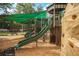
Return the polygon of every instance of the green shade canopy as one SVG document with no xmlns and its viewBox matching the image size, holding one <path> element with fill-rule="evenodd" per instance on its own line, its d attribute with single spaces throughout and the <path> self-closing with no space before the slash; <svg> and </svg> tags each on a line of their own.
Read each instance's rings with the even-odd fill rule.
<svg viewBox="0 0 79 59">
<path fill-rule="evenodd" d="M 3 16 L 2 19 L 0 16 L 1 19 L 9 21 L 22 22 L 29 22 L 31 20 L 29 19 L 35 18 L 39 19 L 43 18 L 47 18 L 46 17 L 47 12 L 45 11 L 42 11 L 38 12 L 31 13 L 23 14 L 15 14 Z"/>
</svg>

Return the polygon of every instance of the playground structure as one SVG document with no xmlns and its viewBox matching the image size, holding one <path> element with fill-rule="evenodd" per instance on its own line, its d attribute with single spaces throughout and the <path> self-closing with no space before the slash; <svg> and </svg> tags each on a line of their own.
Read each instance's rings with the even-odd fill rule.
<svg viewBox="0 0 79 59">
<path fill-rule="evenodd" d="M 53 15 L 52 18 L 52 24 L 50 28 L 50 41 L 51 39 L 50 43 L 55 43 L 57 45 L 61 46 L 61 32 L 62 32 L 61 28 L 62 28 L 61 24 L 61 20 L 64 14 L 64 11 L 66 7 L 67 3 L 55 3 L 51 4 L 51 5 L 47 7 L 47 9 L 49 13 L 49 14 Z"/>
<path fill-rule="evenodd" d="M 26 22 L 26 25 L 32 28 L 27 30 L 25 35 L 25 39 L 24 39 L 20 41 L 16 44 L 15 44 L 12 46 L 3 50 L 1 53 L 1 55 L 15 55 L 15 49 L 17 49 L 21 47 L 34 41 L 38 40 L 38 38 L 39 38 L 43 35 L 45 34 L 43 33 L 46 33 L 50 27 L 51 23 L 51 19 L 50 18 L 52 17 L 48 17 L 51 15 L 47 15 L 49 14 L 45 11 L 41 11 L 41 12 L 30 13 L 26 14 L 19 14 L 5 15 L 6 16 L 2 15 L 0 17 L 1 19 L 6 21 L 10 21 L 20 23 Z M 30 19 L 35 19 L 33 20 Z M 30 24 L 28 23 L 31 22 Z M 34 21 L 34 22 L 33 23 L 33 21 Z"/>
<path fill-rule="evenodd" d="M 68 3 L 65 11 L 64 18 L 63 16 L 61 23 L 62 21 L 62 34 L 61 39 L 62 37 L 61 42 L 61 55 L 66 56 L 79 56 L 79 4 L 77 3 L 70 3 L 69 5 Z"/>
<path fill-rule="evenodd" d="M 14 50 L 19 48 L 25 45 L 26 44 L 28 44 L 36 40 L 38 40 L 38 38 L 40 38 L 50 27 L 54 25 L 53 30 L 52 28 L 53 34 L 58 35 L 59 36 L 57 33 L 56 29 L 59 29 L 57 28 L 56 28 L 58 24 L 60 23 L 55 22 L 59 20 L 61 21 L 61 22 L 62 30 L 61 28 L 62 32 L 63 33 L 58 33 L 62 36 L 59 37 L 61 38 L 60 42 L 61 40 L 60 44 L 61 42 L 61 55 L 66 56 L 78 56 L 79 54 L 78 50 L 79 52 L 79 42 L 78 37 L 79 39 L 79 32 L 78 34 L 79 30 L 79 22 L 78 18 L 79 20 L 78 14 L 79 16 L 79 10 L 78 12 L 79 8 L 79 4 L 73 4 L 75 3 L 67 4 L 67 8 L 66 5 L 64 6 L 63 10 L 61 10 L 63 9 L 57 6 L 61 6 L 60 2 L 59 4 L 53 4 L 53 6 L 50 7 L 49 8 L 49 13 L 53 15 L 54 15 L 53 18 L 53 20 L 50 19 L 52 18 L 47 16 L 47 12 L 46 11 L 42 11 L 45 13 L 43 14 L 41 13 L 42 16 L 39 15 L 41 14 L 36 14 L 38 15 L 34 16 L 36 19 L 34 25 L 35 24 L 41 23 L 38 25 L 42 25 L 39 27 L 39 31 L 38 28 L 38 26 L 35 26 L 34 30 L 28 31 L 27 35 L 29 36 L 26 36 L 25 34 L 26 39 L 23 40 L 18 43 L 16 44 L 18 45 L 12 45 L 14 46 L 9 48 L 5 50 L 4 49 L 4 54 L 8 53 L 5 51 L 9 51 L 9 53 L 12 49 L 13 53 L 12 56 L 14 53 L 15 55 Z M 61 19 L 63 20 L 55 18 L 58 17 L 55 15 L 61 16 L 59 15 L 63 16 L 61 15 L 65 16 Z M 56 43 L 57 45 L 57 41 L 58 40 L 60 39 L 57 39 L 57 37 L 56 35 Z M 33 31 L 36 33 L 30 34 L 28 33 L 32 33 Z M 56 7 L 53 9 L 52 10 L 53 7 L 54 5 Z M 61 12 L 64 10 L 65 10 L 65 15 L 64 12 Z M 38 23 L 36 21 L 37 21 L 40 20 Z M 5 17 L 6 19 L 8 18 L 6 17 Z M 50 22 L 53 21 L 53 23 Z M 9 55 L 11 55 L 10 52 Z M 52 12 L 53 10 L 53 14 Z M 30 20 L 29 22 L 31 22 Z M 66 6 L 66 9 L 65 8 Z"/>
<path fill-rule="evenodd" d="M 11 15 L 0 15 L 0 20 L 4 20 L 4 21 L 10 21 L 15 23 L 20 23 L 21 24 L 24 23 L 27 26 L 27 30 L 25 30 L 26 34 L 24 36 L 25 38 L 20 40 L 20 39 L 18 43 L 15 44 L 10 47 L 6 48 L 0 54 L 6 56 L 9 55 L 10 57 L 11 55 L 15 55 L 15 50 L 18 50 L 20 48 L 28 44 L 33 42 L 36 41 L 37 42 L 38 39 L 41 38 L 47 31 L 50 30 L 50 39 L 52 39 L 54 44 L 61 46 L 61 55 L 79 55 L 79 53 L 76 52 L 79 50 L 78 48 L 78 44 L 75 43 L 78 43 L 78 40 L 72 40 L 72 39 L 75 39 L 75 38 L 73 38 L 71 39 L 71 37 L 70 36 L 72 35 L 73 36 L 77 38 L 79 37 L 75 36 L 75 34 L 74 33 L 76 33 L 77 34 L 78 31 L 77 32 L 73 31 L 74 28 L 77 28 L 77 29 L 75 29 L 76 30 L 79 29 L 77 28 L 79 26 L 75 27 L 76 25 L 74 25 L 74 28 L 73 28 L 73 26 L 70 26 L 70 28 L 72 27 L 73 29 L 72 29 L 72 33 L 71 30 L 69 29 L 69 26 L 66 26 L 67 24 L 66 24 L 66 20 L 67 22 L 70 22 L 69 24 L 73 25 L 73 23 L 71 23 L 75 21 L 76 23 L 74 23 L 75 24 L 77 23 L 78 26 L 78 23 L 76 22 L 76 20 L 73 19 L 77 18 L 77 14 L 79 14 L 77 13 L 78 12 L 78 8 L 79 7 L 78 4 L 65 4 L 63 3 L 61 4 L 61 3 L 56 3 L 49 6 L 47 9 L 47 11 L 40 11 L 41 12 L 27 13 L 27 14 L 11 14 Z M 71 15 L 72 16 L 72 20 L 67 20 L 68 19 L 71 17 L 69 15 Z M 68 27 L 68 30 L 70 30 L 70 31 L 66 31 L 66 28 L 65 27 Z M 70 9 L 70 7 L 72 8 Z M 73 10 L 71 10 L 73 8 Z M 73 12 L 75 10 L 75 12 Z M 64 12 L 66 13 L 64 14 Z M 68 34 L 68 32 L 70 33 Z M 69 52 L 70 50 L 71 52 Z M 75 52 L 73 52 L 74 50 Z M 62 22 L 61 19 L 62 19 Z M 67 7 L 66 6 L 67 5 Z M 65 8 L 67 8 L 65 9 Z M 68 35 L 70 35 L 68 36 Z M 69 47 L 67 48 L 67 47 Z M 70 48 L 68 49 L 68 48 Z M 73 49 L 73 48 L 75 48 Z M 74 8 L 73 8 L 74 7 Z M 68 15 L 68 16 L 67 15 Z M 77 20 L 78 21 L 78 20 Z M 67 36 L 66 35 L 67 35 Z M 69 38 L 70 38 L 70 39 Z M 66 39 L 66 40 L 65 40 Z"/>
<path fill-rule="evenodd" d="M 16 44 L 15 44 L 12 46 L 7 48 L 2 51 L 1 55 L 15 55 L 15 49 L 19 49 L 21 47 L 34 41 L 36 41 L 41 37 L 49 30 L 50 30 L 50 26 L 52 28 L 53 26 L 52 32 L 53 30 L 53 35 L 56 35 L 56 39 L 52 38 L 51 39 L 56 41 L 52 43 L 55 43 L 57 45 L 62 45 L 60 44 L 61 38 L 60 39 L 61 33 L 59 32 L 61 32 L 60 28 L 62 28 L 58 26 L 60 26 L 60 20 L 61 20 L 60 15 L 62 17 L 63 12 L 62 12 L 65 8 L 66 4 L 54 4 L 56 5 L 54 10 L 52 7 L 55 5 L 53 4 L 50 8 L 49 6 L 47 11 L 43 11 L 32 13 L 23 14 L 19 14 L 5 15 L 0 15 L 1 20 L 14 22 L 17 23 L 21 23 L 19 24 L 25 23 L 26 27 L 27 25 L 27 30 L 25 32 L 27 33 L 23 36 L 25 36 L 25 38 L 21 40 Z M 61 8 L 57 6 L 62 6 L 62 8 Z M 53 12 L 53 13 L 50 12 L 54 11 Z M 58 21 L 59 23 L 57 23 Z M 51 37 L 53 37 L 52 35 Z M 56 8 L 57 7 L 59 8 Z"/>
</svg>

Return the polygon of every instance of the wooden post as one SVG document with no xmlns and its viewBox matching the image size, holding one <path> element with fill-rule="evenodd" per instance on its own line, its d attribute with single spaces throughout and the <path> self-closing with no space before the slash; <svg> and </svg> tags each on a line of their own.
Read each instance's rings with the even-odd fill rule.
<svg viewBox="0 0 79 59">
<path fill-rule="evenodd" d="M 55 15 L 56 17 L 55 12 L 55 5 L 54 3 L 54 7 L 53 11 L 54 9 L 53 13 L 53 17 L 52 24 L 50 30 L 50 43 L 55 43 L 56 39 L 54 39 L 55 33 L 56 33 L 55 30 L 56 32 L 55 26 L 56 28 L 55 19 Z"/>
<path fill-rule="evenodd" d="M 23 31 L 23 23 L 22 25 L 22 33 Z"/>
<path fill-rule="evenodd" d="M 41 20 L 41 31 L 42 29 L 42 25 L 43 21 L 42 23 L 42 17 Z"/>
<path fill-rule="evenodd" d="M 36 47 L 38 47 L 38 40 L 36 40 Z"/>
<path fill-rule="evenodd" d="M 55 15 L 56 17 L 55 12 L 55 3 L 54 6 L 54 10 L 53 15 L 54 13 L 53 20 L 53 26 L 54 28 L 56 24 L 55 23 Z"/>
<path fill-rule="evenodd" d="M 36 18 L 35 21 L 35 35 L 36 33 L 36 24 L 37 26 L 36 22 Z M 36 40 L 36 47 L 38 47 L 38 40 Z"/>
<path fill-rule="evenodd" d="M 57 27 L 56 23 L 57 25 L 56 20 L 56 8 L 55 10 L 56 5 L 54 3 L 54 31 L 55 39 L 54 37 L 55 43 L 56 45 L 57 43 L 57 35 L 56 30 L 57 32 L 56 25 Z"/>
</svg>

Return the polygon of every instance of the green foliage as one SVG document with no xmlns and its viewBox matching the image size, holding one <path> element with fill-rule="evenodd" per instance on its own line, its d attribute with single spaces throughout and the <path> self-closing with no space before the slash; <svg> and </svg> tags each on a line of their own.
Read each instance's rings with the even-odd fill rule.
<svg viewBox="0 0 79 59">
<path fill-rule="evenodd" d="M 9 26 L 10 28 L 10 30 L 15 31 L 19 31 L 17 30 L 21 29 L 21 24 L 20 23 L 10 22 Z"/>
<path fill-rule="evenodd" d="M 32 4 L 30 3 L 18 3 L 16 7 L 17 11 L 17 13 L 31 13 L 35 11 L 33 7 L 32 9 Z"/>
<path fill-rule="evenodd" d="M 3 10 L 5 14 L 8 13 L 7 8 L 11 9 L 13 5 L 13 3 L 0 3 L 0 10 Z"/>
</svg>

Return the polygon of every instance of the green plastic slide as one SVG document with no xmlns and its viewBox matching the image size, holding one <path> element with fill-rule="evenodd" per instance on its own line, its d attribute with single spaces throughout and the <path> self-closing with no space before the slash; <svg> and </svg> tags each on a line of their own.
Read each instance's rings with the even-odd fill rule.
<svg viewBox="0 0 79 59">
<path fill-rule="evenodd" d="M 30 37 L 26 38 L 18 43 L 18 44 L 13 47 L 18 48 L 19 48 L 23 46 L 32 42 L 38 40 L 38 38 L 40 38 L 43 34 L 44 36 L 44 32 L 45 34 L 48 30 L 50 26 L 51 22 L 50 18 L 49 21 L 50 24 L 48 24 L 48 21 L 44 23 L 44 26 L 43 26 L 41 31 L 36 34 L 32 36 L 32 34 Z"/>
</svg>

